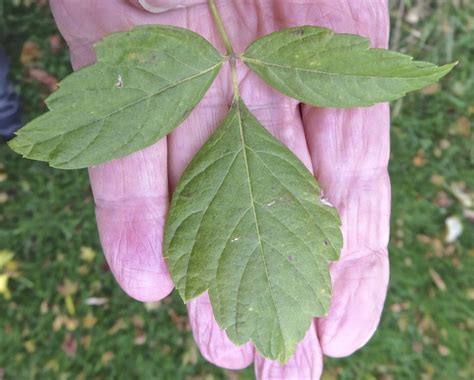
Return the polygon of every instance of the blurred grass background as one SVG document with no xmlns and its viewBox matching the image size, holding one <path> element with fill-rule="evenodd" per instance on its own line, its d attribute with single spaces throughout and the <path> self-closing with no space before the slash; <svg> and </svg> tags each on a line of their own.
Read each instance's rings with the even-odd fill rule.
<svg viewBox="0 0 474 380">
<path fill-rule="evenodd" d="M 460 63 L 453 73 L 439 83 L 392 104 L 392 153 L 390 167 L 393 189 L 390 289 L 380 327 L 367 346 L 349 358 L 326 360 L 324 379 L 380 379 L 474 379 L 474 227 L 474 143 L 471 127 L 474 110 L 474 0 L 396 0 L 389 2 L 392 21 L 391 47 L 421 59 L 443 64 L 458 59 Z M 102 256 L 94 220 L 93 205 L 86 171 L 64 171 L 51 169 L 45 164 L 22 159 L 0 144 L 0 379 L 253 379 L 253 368 L 238 372 L 217 369 L 203 360 L 193 342 L 186 319 L 185 307 L 175 294 L 159 303 L 141 304 L 125 296 L 115 283 Z M 60 38 L 45 0 L 0 0 L 0 42 L 12 59 L 11 79 L 23 97 L 25 122 L 45 111 L 44 100 L 59 80 L 71 71 L 66 47 Z"/>
</svg>

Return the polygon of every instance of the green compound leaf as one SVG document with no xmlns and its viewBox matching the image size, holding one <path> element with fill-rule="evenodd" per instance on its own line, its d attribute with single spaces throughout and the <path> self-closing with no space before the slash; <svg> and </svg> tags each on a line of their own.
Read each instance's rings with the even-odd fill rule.
<svg viewBox="0 0 474 380">
<path fill-rule="evenodd" d="M 71 169 L 87 167 L 124 156 L 146 147 L 165 136 L 182 122 L 201 99 L 215 78 L 223 64 L 224 59 L 212 45 L 199 35 L 186 29 L 167 26 L 145 26 L 136 28 L 129 32 L 112 34 L 96 45 L 97 63 L 73 73 L 60 83 L 60 89 L 46 100 L 51 111 L 36 119 L 17 132 L 17 137 L 9 143 L 10 147 L 27 158 L 49 162 L 51 166 L 64 169 Z"/>
<path fill-rule="evenodd" d="M 368 39 L 359 36 L 346 34 L 337 34 L 328 29 L 309 26 L 285 29 L 265 36 L 252 43 L 242 55 L 242 60 L 267 83 L 286 95 L 311 105 L 323 107 L 348 107 L 369 106 L 379 102 L 394 100 L 403 96 L 410 91 L 422 88 L 437 81 L 452 69 L 456 63 L 439 66 L 426 62 L 414 61 L 409 56 L 383 49 L 370 49 Z"/>
<path fill-rule="evenodd" d="M 320 188 L 310 172 L 292 153 L 265 130 L 241 101 L 235 103 L 224 121 L 192 161 L 184 173 L 174 194 L 166 228 L 164 245 L 165 255 L 173 280 L 182 298 L 187 301 L 208 290 L 217 322 L 233 342 L 241 345 L 250 339 L 263 356 L 285 362 L 293 354 L 296 344 L 304 337 L 313 317 L 327 314 L 331 292 L 328 261 L 337 259 L 342 245 L 339 219 L 335 209 L 326 205 L 320 198 Z"/>
</svg>

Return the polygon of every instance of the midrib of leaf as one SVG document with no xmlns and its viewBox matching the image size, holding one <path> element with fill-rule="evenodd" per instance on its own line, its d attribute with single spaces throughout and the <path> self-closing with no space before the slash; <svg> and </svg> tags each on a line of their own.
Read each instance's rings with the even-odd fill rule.
<svg viewBox="0 0 474 380">
<path fill-rule="evenodd" d="M 241 58 L 244 62 L 248 62 L 262 66 L 276 67 L 281 69 L 285 69 L 295 71 L 309 72 L 309 73 L 329 76 L 344 77 L 353 77 L 357 78 L 362 77 L 373 79 L 381 79 L 379 78 L 388 79 L 394 79 L 398 78 L 407 79 L 414 79 L 410 77 L 398 76 L 380 76 L 357 74 L 345 74 L 326 71 L 315 70 L 304 68 L 291 67 L 291 66 L 273 63 L 268 62 L 247 57 L 243 55 Z M 433 76 L 439 76 L 439 72 L 438 72 L 422 76 L 415 78 L 416 79 L 427 78 Z"/>
<path fill-rule="evenodd" d="M 313 222 L 314 226 L 319 230 L 333 250 L 337 250 L 336 249 L 333 244 L 316 220 L 313 215 L 309 212 L 305 206 L 298 198 L 294 196 L 293 192 L 279 179 L 277 175 L 275 175 L 271 169 L 261 158 L 255 151 L 250 148 L 247 148 L 252 151 L 255 155 L 266 168 L 276 181 L 277 180 L 281 185 L 281 186 L 285 188 L 291 196 L 302 208 L 308 216 Z M 279 156 L 270 154 L 270 153 L 261 151 L 261 153 L 277 157 L 281 159 Z M 309 248 L 306 242 L 302 241 L 303 244 Z M 272 215 L 271 211 L 267 211 Z M 297 235 L 292 232 L 293 235 L 297 236 Z M 324 255 L 320 254 L 321 258 Z M 326 212 L 322 207 L 322 209 Z"/>
<path fill-rule="evenodd" d="M 219 62 L 213 66 L 203 71 L 183 79 L 170 85 L 165 87 L 154 93 L 148 94 L 143 97 L 138 99 L 131 103 L 117 109 L 113 111 L 108 114 L 82 125 L 72 130 L 67 132 L 68 133 L 74 132 L 95 123 L 100 122 L 137 104 L 141 102 L 152 98 L 160 94 L 165 91 L 175 87 L 181 84 L 194 79 L 207 73 L 215 69 L 219 66 L 223 64 L 223 62 Z M 40 144 L 54 139 L 58 137 L 57 135 L 50 138 L 41 141 Z M 60 164 L 66 163 L 65 161 Z"/>
<path fill-rule="evenodd" d="M 274 309 L 278 318 L 279 329 L 282 333 L 282 331 L 279 313 L 277 312 L 277 308 L 275 298 L 272 287 L 269 275 L 266 261 L 264 253 L 258 219 L 255 207 L 255 203 L 251 181 L 247 155 L 247 147 L 244 136 L 242 119 L 241 115 L 240 104 L 241 100 L 237 97 L 236 101 L 237 117 L 241 142 L 241 147 L 244 160 L 244 164 L 246 171 L 246 177 L 248 185 L 252 211 L 254 218 L 256 232 L 261 256 L 265 270 L 265 276 L 267 280 Z M 285 339 L 282 340 L 286 346 Z"/>
<path fill-rule="evenodd" d="M 202 227 L 204 219 L 211 205 L 214 201 L 217 195 L 221 189 L 231 170 L 238 157 L 241 150 L 238 150 L 235 154 L 228 166 L 225 174 L 222 180 L 214 194 L 208 206 L 204 211 L 201 216 L 200 221 L 198 228 L 196 232 L 196 236 L 198 236 Z M 228 153 L 225 155 L 220 157 L 208 166 L 202 171 L 198 175 L 207 170 L 213 165 L 226 156 L 233 153 Z M 188 276 L 187 278 L 186 276 L 183 287 L 184 291 L 184 298 L 187 299 Z M 191 259 L 191 254 L 187 258 L 185 273 L 188 272 L 189 267 Z M 191 253 L 194 252 L 195 247 L 198 239 L 194 239 L 193 245 L 191 249 Z M 170 242 L 170 244 L 172 243 L 177 233 L 175 233 Z M 182 258 L 186 258 L 186 256 L 182 256 Z M 189 214 L 188 218 L 191 216 Z"/>
</svg>

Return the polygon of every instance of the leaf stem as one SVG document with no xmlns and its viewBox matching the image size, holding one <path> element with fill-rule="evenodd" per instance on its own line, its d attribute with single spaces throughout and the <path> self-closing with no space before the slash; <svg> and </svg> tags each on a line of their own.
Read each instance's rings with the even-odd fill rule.
<svg viewBox="0 0 474 380">
<path fill-rule="evenodd" d="M 215 0 L 208 0 L 208 4 L 216 26 L 218 30 L 220 36 L 224 44 L 229 60 L 230 65 L 234 96 L 234 102 L 240 98 L 236 65 L 237 58 L 231 43 L 228 35 L 226 31 L 221 17 L 217 8 Z"/>
<path fill-rule="evenodd" d="M 227 55 L 232 56 L 234 53 L 230 40 L 225 30 L 224 25 L 221 18 L 215 2 L 215 0 L 208 0 L 209 7 L 217 28 L 220 36 L 222 38 L 226 51 Z"/>
</svg>

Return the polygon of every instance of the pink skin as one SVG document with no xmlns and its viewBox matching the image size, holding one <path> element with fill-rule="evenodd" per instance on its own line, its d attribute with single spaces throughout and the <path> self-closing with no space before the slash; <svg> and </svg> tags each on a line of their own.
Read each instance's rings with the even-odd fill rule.
<svg viewBox="0 0 474 380">
<path fill-rule="evenodd" d="M 322 354 L 337 357 L 347 356 L 364 345 L 376 330 L 385 298 L 389 276 L 387 246 L 389 232 L 390 188 L 387 166 L 389 155 L 389 111 L 387 103 L 368 108 L 347 110 L 323 109 L 305 106 L 274 91 L 240 64 L 238 72 L 242 98 L 267 129 L 290 148 L 315 175 L 321 184 L 326 198 L 339 210 L 343 223 L 344 245 L 341 259 L 332 265 L 333 299 L 328 317 L 317 319 L 299 346 L 293 358 L 285 365 L 263 359 L 254 349 L 251 342 L 237 348 L 217 326 L 206 294 L 188 303 L 189 316 L 195 339 L 204 357 L 218 366 L 239 369 L 255 362 L 256 377 L 260 379 L 318 379 L 322 371 Z M 90 175 L 96 206 L 97 223 L 106 258 L 118 282 L 125 292 L 140 301 L 156 301 L 168 295 L 173 287 L 162 253 L 163 228 L 168 208 L 170 194 L 187 164 L 223 118 L 231 101 L 232 91 L 228 68 L 225 68 L 199 105 L 185 122 L 168 136 L 150 147 L 127 157 L 91 168 Z M 188 28 L 201 34 L 224 51 L 221 41 L 212 23 L 206 2 L 202 0 L 80 0 L 50 0 L 51 6 L 58 25 L 70 48 L 72 64 L 76 70 L 95 61 L 92 45 L 109 33 L 126 30 L 138 24 L 170 24 Z M 228 1 L 221 0 L 217 4 L 236 51 L 240 52 L 257 37 L 285 27 L 307 24 L 330 27 L 338 32 L 356 33 L 370 38 L 373 47 L 387 47 L 389 21 L 386 0 L 250 0 Z"/>
</svg>

